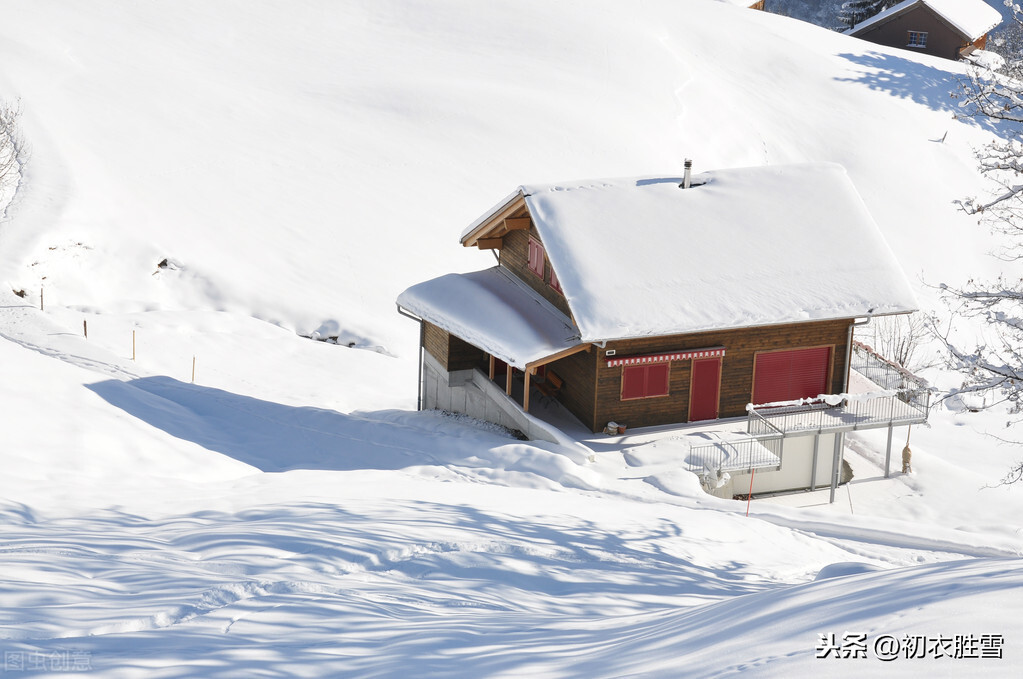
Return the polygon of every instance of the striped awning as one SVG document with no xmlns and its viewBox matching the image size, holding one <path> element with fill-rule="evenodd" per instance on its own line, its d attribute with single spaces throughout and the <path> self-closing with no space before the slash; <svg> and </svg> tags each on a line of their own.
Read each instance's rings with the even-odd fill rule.
<svg viewBox="0 0 1023 679">
<path fill-rule="evenodd" d="M 723 357 L 725 353 L 725 347 L 713 347 L 692 350 L 676 351 L 664 353 L 619 357 L 615 356 L 607 358 L 607 367 L 622 365 L 634 365 L 672 361 L 686 360 L 719 357 Z"/>
</svg>

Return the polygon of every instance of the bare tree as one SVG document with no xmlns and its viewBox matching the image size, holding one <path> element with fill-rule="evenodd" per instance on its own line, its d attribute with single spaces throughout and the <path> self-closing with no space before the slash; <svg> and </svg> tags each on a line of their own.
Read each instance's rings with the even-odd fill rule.
<svg viewBox="0 0 1023 679">
<path fill-rule="evenodd" d="M 965 375 L 959 393 L 979 392 L 999 395 L 990 405 L 1006 404 L 1011 415 L 1023 414 L 1023 273 L 1018 266 L 1023 256 L 1023 101 L 1023 42 L 1017 40 L 1011 48 L 1002 51 L 1003 63 L 996 69 L 973 66 L 958 95 L 963 115 L 986 121 L 998 129 L 1001 139 L 978 151 L 979 170 L 996 188 L 985 198 L 970 198 L 959 202 L 960 208 L 996 232 L 1008 236 L 1005 247 L 992 255 L 1006 262 L 1007 272 L 993 280 L 970 280 L 960 285 L 941 284 L 941 292 L 951 311 L 951 318 L 944 330 L 937 333 L 947 349 L 948 365 Z M 951 337 L 952 322 L 956 319 L 976 320 L 983 339 L 971 346 L 960 346 L 961 339 Z M 1001 482 L 1007 484 L 1023 480 L 1022 460 L 1013 466 Z M 1006 5 L 1012 8 L 1016 34 L 1023 25 L 1023 9 L 1008 0 Z M 1015 425 L 1021 418 L 1008 422 Z"/>
<path fill-rule="evenodd" d="M 849 0 L 842 4 L 838 19 L 848 28 L 854 28 L 860 23 L 874 16 L 884 10 L 897 4 L 900 0 Z"/>
<path fill-rule="evenodd" d="M 28 149 L 23 136 L 20 125 L 21 107 L 19 101 L 13 104 L 0 101 L 0 217 L 3 217 L 6 209 L 15 196 L 23 178 L 23 173 L 28 157 Z"/>
<path fill-rule="evenodd" d="M 860 340 L 873 348 L 881 355 L 911 372 L 915 372 L 935 365 L 932 357 L 921 356 L 923 349 L 932 337 L 931 329 L 922 314 L 917 313 L 908 315 L 886 316 L 874 319 L 872 323 L 856 330 Z"/>
</svg>

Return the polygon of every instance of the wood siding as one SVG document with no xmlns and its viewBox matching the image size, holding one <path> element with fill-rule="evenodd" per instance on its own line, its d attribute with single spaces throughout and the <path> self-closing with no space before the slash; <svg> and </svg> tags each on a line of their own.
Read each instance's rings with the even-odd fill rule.
<svg viewBox="0 0 1023 679">
<path fill-rule="evenodd" d="M 724 346 L 725 355 L 722 361 L 719 401 L 719 418 L 744 416 L 746 405 L 752 400 L 754 360 L 757 352 L 828 345 L 833 345 L 830 393 L 839 393 L 845 389 L 845 364 L 850 320 L 839 320 L 649 338 L 609 342 L 606 349 L 614 350 L 616 357 Z M 620 399 L 622 366 L 607 367 L 603 350 L 593 351 L 596 389 L 592 420 L 583 419 L 574 407 L 569 409 L 594 431 L 599 431 L 611 420 L 633 427 L 651 426 L 687 421 L 689 411 L 691 360 L 671 361 L 668 396 L 624 401 Z"/>
<path fill-rule="evenodd" d="M 423 343 L 424 349 L 428 352 L 449 372 L 477 367 L 485 358 L 485 353 L 480 349 L 466 342 L 431 323 L 424 321 Z"/>
<path fill-rule="evenodd" d="M 603 362 L 603 352 L 595 350 L 576 353 L 546 365 L 548 373 L 552 371 L 562 378 L 563 384 L 558 399 L 568 410 L 587 426 L 592 428 L 595 416 L 596 386 L 594 377 L 596 373 L 598 361 Z"/>
<path fill-rule="evenodd" d="M 550 277 L 552 268 L 545 249 L 544 275 L 542 279 L 530 270 L 528 266 L 529 247 L 528 242 L 530 237 L 543 244 L 542 240 L 532 223 L 529 230 L 518 230 L 508 232 L 503 238 L 503 246 L 500 252 L 500 263 L 511 271 L 564 314 L 571 317 L 571 311 L 564 296 L 550 286 Z"/>
<path fill-rule="evenodd" d="M 856 37 L 878 44 L 929 54 L 949 59 L 959 59 L 961 49 L 971 47 L 970 43 L 932 10 L 924 5 L 919 5 L 888 20 L 868 27 L 861 32 L 854 33 Z M 927 45 L 922 48 L 908 46 L 908 35 L 910 31 L 927 33 Z"/>
<path fill-rule="evenodd" d="M 746 404 L 752 400 L 755 357 L 761 352 L 833 345 L 829 392 L 838 394 L 846 389 L 845 368 L 848 332 L 852 319 L 625 340 L 609 342 L 605 350 L 598 349 L 576 353 L 548 364 L 546 370 L 555 372 L 563 379 L 563 386 L 557 398 L 569 411 L 594 432 L 602 430 L 609 420 L 635 427 L 685 422 L 689 418 L 692 360 L 678 360 L 670 363 L 668 396 L 621 400 L 622 366 L 607 367 L 605 351 L 614 349 L 616 358 L 724 346 L 726 351 L 721 363 L 719 402 L 719 418 L 744 417 Z M 424 348 L 449 371 L 479 367 L 486 372 L 487 356 L 483 351 L 429 323 L 424 321 Z"/>
</svg>

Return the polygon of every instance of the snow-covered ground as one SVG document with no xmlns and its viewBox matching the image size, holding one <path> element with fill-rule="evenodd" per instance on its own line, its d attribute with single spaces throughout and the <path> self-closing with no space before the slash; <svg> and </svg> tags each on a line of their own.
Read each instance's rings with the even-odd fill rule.
<svg viewBox="0 0 1023 679">
<path fill-rule="evenodd" d="M 825 492 L 738 502 L 713 498 L 641 433 L 569 446 L 519 441 L 484 423 L 415 409 L 417 328 L 394 311 L 397 292 L 427 277 L 490 266 L 490 256 L 458 247 L 461 230 L 520 183 L 679 172 L 683 156 L 695 158 L 697 170 L 819 160 L 843 164 L 913 282 L 924 310 L 943 312 L 931 285 L 996 274 L 1004 264 L 986 254 L 997 242 L 952 203 L 984 191 L 972 151 L 1001 132 L 987 124 L 954 118 L 959 65 L 858 42 L 808 24 L 711 0 L 647 3 L 442 0 L 90 2 L 7 3 L 0 27 L 0 98 L 21 99 L 32 158 L 22 191 L 0 229 L 0 653 L 12 676 L 83 674 L 105 677 L 380 676 L 896 676 L 1012 675 L 1023 670 L 1021 489 L 992 486 L 1022 454 L 988 435 L 1012 438 L 1004 411 L 964 412 L 949 400 L 932 409 L 931 426 L 912 430 L 913 474 L 882 478 L 885 431 L 852 436 L 848 458 L 857 474 L 830 505 Z M 933 369 L 926 376 L 945 388 L 956 379 Z"/>
</svg>

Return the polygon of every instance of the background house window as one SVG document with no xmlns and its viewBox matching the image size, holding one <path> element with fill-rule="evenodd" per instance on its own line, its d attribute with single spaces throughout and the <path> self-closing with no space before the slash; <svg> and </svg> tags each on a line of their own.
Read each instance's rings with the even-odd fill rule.
<svg viewBox="0 0 1023 679">
<path fill-rule="evenodd" d="M 564 294 L 561 287 L 557 275 L 552 267 L 550 274 L 550 279 L 549 284 L 551 288 L 558 292 Z"/>
<path fill-rule="evenodd" d="M 542 278 L 544 274 L 545 255 L 543 245 L 537 240 L 531 237 L 528 239 L 528 269 L 535 274 Z"/>
<path fill-rule="evenodd" d="M 655 364 L 628 366 L 623 366 L 621 400 L 666 396 L 669 392 L 669 362 Z"/>
<path fill-rule="evenodd" d="M 926 46 L 928 32 L 908 31 L 908 41 L 907 45 L 913 47 L 925 48 Z"/>
</svg>

